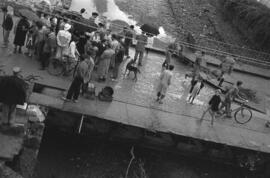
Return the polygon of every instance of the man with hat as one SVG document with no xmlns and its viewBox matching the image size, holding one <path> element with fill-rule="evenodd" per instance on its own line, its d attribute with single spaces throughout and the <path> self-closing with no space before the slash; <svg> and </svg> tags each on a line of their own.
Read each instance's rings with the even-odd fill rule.
<svg viewBox="0 0 270 178">
<path fill-rule="evenodd" d="M 96 19 L 99 15 L 97 12 L 93 12 L 91 18 L 90 16 L 89 20 L 91 23 L 95 23 Z"/>
<path fill-rule="evenodd" d="M 83 84 L 89 82 L 90 78 L 89 72 L 94 69 L 91 68 L 90 70 L 90 63 L 94 62 L 90 60 L 90 56 L 88 55 L 84 55 L 82 59 L 81 57 L 81 61 L 76 69 L 75 73 L 74 78 L 70 87 L 68 91 L 67 96 L 62 98 L 63 100 L 67 101 L 71 101 L 71 100 L 75 103 L 79 102 L 78 101 L 78 98 Z"/>
</svg>

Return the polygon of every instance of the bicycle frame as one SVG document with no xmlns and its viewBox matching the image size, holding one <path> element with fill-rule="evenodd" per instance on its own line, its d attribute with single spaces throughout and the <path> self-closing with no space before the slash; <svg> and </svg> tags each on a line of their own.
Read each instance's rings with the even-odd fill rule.
<svg viewBox="0 0 270 178">
<path fill-rule="evenodd" d="M 248 102 L 246 100 L 245 102 L 241 102 L 240 106 L 236 108 L 231 110 L 231 113 L 234 113 L 244 108 L 248 108 L 244 105 Z M 226 112 L 225 112 L 221 114 L 220 117 L 221 118 L 223 118 L 226 114 Z"/>
</svg>

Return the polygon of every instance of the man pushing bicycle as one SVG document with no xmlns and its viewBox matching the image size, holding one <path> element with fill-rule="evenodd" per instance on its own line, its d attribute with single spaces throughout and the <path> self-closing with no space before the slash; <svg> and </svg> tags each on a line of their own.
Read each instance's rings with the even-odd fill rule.
<svg viewBox="0 0 270 178">
<path fill-rule="evenodd" d="M 233 86 L 228 89 L 224 96 L 224 99 L 220 108 L 220 112 L 225 106 L 226 117 L 231 118 L 232 118 L 231 113 L 231 106 L 232 100 L 233 102 L 235 98 L 245 101 L 247 101 L 239 95 L 239 88 L 242 86 L 243 82 L 241 81 L 237 81 Z"/>
</svg>

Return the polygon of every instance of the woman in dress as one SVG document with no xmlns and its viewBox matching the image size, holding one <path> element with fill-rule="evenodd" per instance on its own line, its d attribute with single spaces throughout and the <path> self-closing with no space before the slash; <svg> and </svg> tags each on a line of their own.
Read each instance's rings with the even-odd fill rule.
<svg viewBox="0 0 270 178">
<path fill-rule="evenodd" d="M 99 64 L 98 67 L 99 80 L 101 81 L 105 81 L 109 70 L 110 63 L 112 58 L 115 53 L 115 52 L 111 47 L 111 45 L 107 44 L 106 50 L 103 52 L 100 58 Z"/>
<path fill-rule="evenodd" d="M 72 34 L 68 31 L 71 29 L 71 25 L 69 24 L 65 24 L 64 29 L 65 30 L 60 30 L 57 35 L 57 47 L 56 58 L 58 59 L 62 59 L 64 55 L 68 55 L 69 44 L 70 44 Z"/>
<path fill-rule="evenodd" d="M 27 19 L 26 17 L 22 16 L 20 20 L 18 22 L 14 30 L 15 35 L 14 42 L 15 47 L 14 49 L 14 53 L 16 53 L 17 51 L 17 47 L 19 47 L 19 51 L 18 52 L 21 53 L 22 53 L 21 47 L 24 46 L 26 37 L 26 35 L 30 26 L 30 24 Z"/>
</svg>

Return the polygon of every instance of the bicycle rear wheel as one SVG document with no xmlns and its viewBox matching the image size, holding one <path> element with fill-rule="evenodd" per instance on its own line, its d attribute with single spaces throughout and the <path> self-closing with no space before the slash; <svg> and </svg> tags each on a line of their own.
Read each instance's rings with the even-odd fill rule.
<svg viewBox="0 0 270 178">
<path fill-rule="evenodd" d="M 252 112 L 251 110 L 246 108 L 243 108 L 235 112 L 234 117 L 237 123 L 242 124 L 244 124 L 250 121 L 252 117 Z"/>
<path fill-rule="evenodd" d="M 49 65 L 47 69 L 48 73 L 52 75 L 57 76 L 61 75 L 63 71 L 63 64 L 57 59 L 52 59 L 49 64 Z"/>
</svg>

